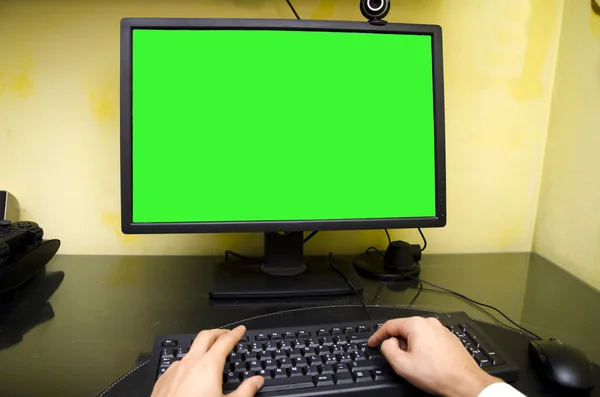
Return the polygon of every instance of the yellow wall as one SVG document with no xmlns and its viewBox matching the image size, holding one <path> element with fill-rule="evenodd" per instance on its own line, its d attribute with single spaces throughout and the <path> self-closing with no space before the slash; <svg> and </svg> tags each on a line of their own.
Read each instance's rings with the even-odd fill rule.
<svg viewBox="0 0 600 397">
<path fill-rule="evenodd" d="M 22 203 L 22 218 L 38 221 L 46 230 L 46 235 L 63 240 L 62 253 L 145 254 L 217 253 L 228 247 L 250 253 L 260 251 L 261 235 L 122 236 L 119 225 L 119 22 L 125 16 L 251 17 L 292 18 L 284 0 L 181 0 L 166 1 L 100 0 L 0 0 L 0 187 L 12 191 Z M 441 24 L 444 29 L 447 125 L 448 227 L 427 231 L 431 252 L 528 251 L 531 245 L 550 104 L 562 7 L 562 0 L 394 0 L 390 21 Z M 382 231 L 324 233 L 309 243 L 308 252 L 351 252 L 358 247 L 385 243 Z M 361 20 L 357 0 L 295 0 L 299 13 L 306 18 Z M 419 241 L 416 231 L 394 231 L 394 237 Z M 384 171 L 373 177 L 373 183 L 390 181 Z M 382 194 L 382 200 L 393 200 Z"/>
<path fill-rule="evenodd" d="M 600 15 L 594 15 L 587 1 L 565 1 L 564 11 L 551 112 L 540 197 L 533 248 L 542 255 L 561 265 L 574 274 L 600 288 Z"/>
</svg>

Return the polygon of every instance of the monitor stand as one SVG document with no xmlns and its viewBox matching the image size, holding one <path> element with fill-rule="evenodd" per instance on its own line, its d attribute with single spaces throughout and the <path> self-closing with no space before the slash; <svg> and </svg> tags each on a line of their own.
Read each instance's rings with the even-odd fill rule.
<svg viewBox="0 0 600 397">
<path fill-rule="evenodd" d="M 210 297 L 217 299 L 308 297 L 317 297 L 342 295 L 360 293 L 364 287 L 362 281 L 352 267 L 351 261 L 344 261 L 335 257 L 333 265 L 344 274 L 348 281 L 330 266 L 328 257 L 315 257 L 307 258 L 303 256 L 303 232 L 292 232 L 287 234 L 275 233 L 265 233 L 264 244 L 265 257 L 263 263 L 257 263 L 241 261 L 226 261 L 216 266 Z M 348 282 L 352 284 L 353 288 L 349 286 Z"/>
</svg>

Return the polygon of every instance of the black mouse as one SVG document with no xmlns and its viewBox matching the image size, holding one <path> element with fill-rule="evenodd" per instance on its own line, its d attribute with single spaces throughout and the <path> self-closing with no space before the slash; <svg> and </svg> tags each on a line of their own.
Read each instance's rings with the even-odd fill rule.
<svg viewBox="0 0 600 397">
<path fill-rule="evenodd" d="M 594 387 L 590 364 L 583 352 L 578 349 L 551 338 L 552 339 L 533 341 L 529 342 L 529 354 L 532 364 L 540 375 L 553 383 L 568 389 L 585 391 L 590 390 Z"/>
</svg>

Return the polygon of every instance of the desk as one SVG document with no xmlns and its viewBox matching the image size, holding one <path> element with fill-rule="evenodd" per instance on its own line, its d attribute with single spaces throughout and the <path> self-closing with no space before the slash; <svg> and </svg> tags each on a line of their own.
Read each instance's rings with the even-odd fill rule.
<svg viewBox="0 0 600 397">
<path fill-rule="evenodd" d="M 4 397 L 62 396 L 93 397 L 132 367 L 141 353 L 148 352 L 156 334 L 194 333 L 201 329 L 218 327 L 244 318 L 293 308 L 337 304 L 357 304 L 355 296 L 321 300 L 280 301 L 267 304 L 259 301 L 230 304 L 209 301 L 208 294 L 214 268 L 220 258 L 211 257 L 73 256 L 58 255 L 48 264 L 46 273 L 37 278 L 28 286 L 9 296 L 0 296 L 0 394 Z M 600 345 L 596 342 L 600 330 L 600 293 L 553 264 L 534 254 L 518 253 L 512 254 L 424 255 L 422 278 L 462 293 L 472 298 L 498 307 L 511 317 L 544 338 L 555 337 L 583 349 L 593 361 L 600 362 Z M 425 290 L 414 303 L 416 307 L 441 311 L 464 311 L 477 320 L 495 322 L 489 316 L 468 303 L 447 294 Z M 379 305 L 408 305 L 418 291 L 412 288 L 397 291 L 373 282 L 367 282 L 364 297 L 365 303 Z"/>
</svg>

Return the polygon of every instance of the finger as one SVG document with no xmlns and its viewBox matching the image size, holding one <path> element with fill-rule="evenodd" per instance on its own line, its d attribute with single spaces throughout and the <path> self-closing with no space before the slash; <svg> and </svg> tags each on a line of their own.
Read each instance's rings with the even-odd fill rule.
<svg viewBox="0 0 600 397">
<path fill-rule="evenodd" d="M 253 397 L 260 389 L 264 384 L 264 380 L 262 376 L 257 376 L 247 379 L 238 387 L 236 391 L 230 394 L 229 396 L 234 397 Z"/>
<path fill-rule="evenodd" d="M 401 350 L 406 351 L 408 347 L 407 341 L 404 339 L 400 337 L 401 338 L 397 338 L 399 343 L 400 348 Z"/>
<path fill-rule="evenodd" d="M 385 340 L 391 337 L 395 337 L 399 336 L 404 339 L 408 339 L 408 337 L 413 327 L 415 322 L 420 318 L 417 317 L 413 317 L 409 318 L 406 318 L 391 320 L 387 322 L 369 338 L 368 345 L 372 347 L 376 346 L 380 344 Z"/>
<path fill-rule="evenodd" d="M 192 358 L 197 357 L 207 352 L 213 345 L 218 338 L 223 335 L 231 331 L 229 330 L 206 330 L 200 332 L 194 340 L 194 341 L 187 356 Z"/>
<path fill-rule="evenodd" d="M 223 359 L 224 360 L 227 356 L 233 349 L 243 336 L 247 329 L 243 326 L 238 326 L 238 327 L 229 332 L 222 335 L 217 339 L 209 350 L 210 354 Z"/>
<path fill-rule="evenodd" d="M 400 341 L 396 338 L 389 338 L 384 341 L 381 346 L 381 351 L 384 356 L 390 364 L 396 373 L 402 376 L 403 374 L 407 373 L 410 362 L 408 358 L 408 353 L 401 349 Z"/>
</svg>

